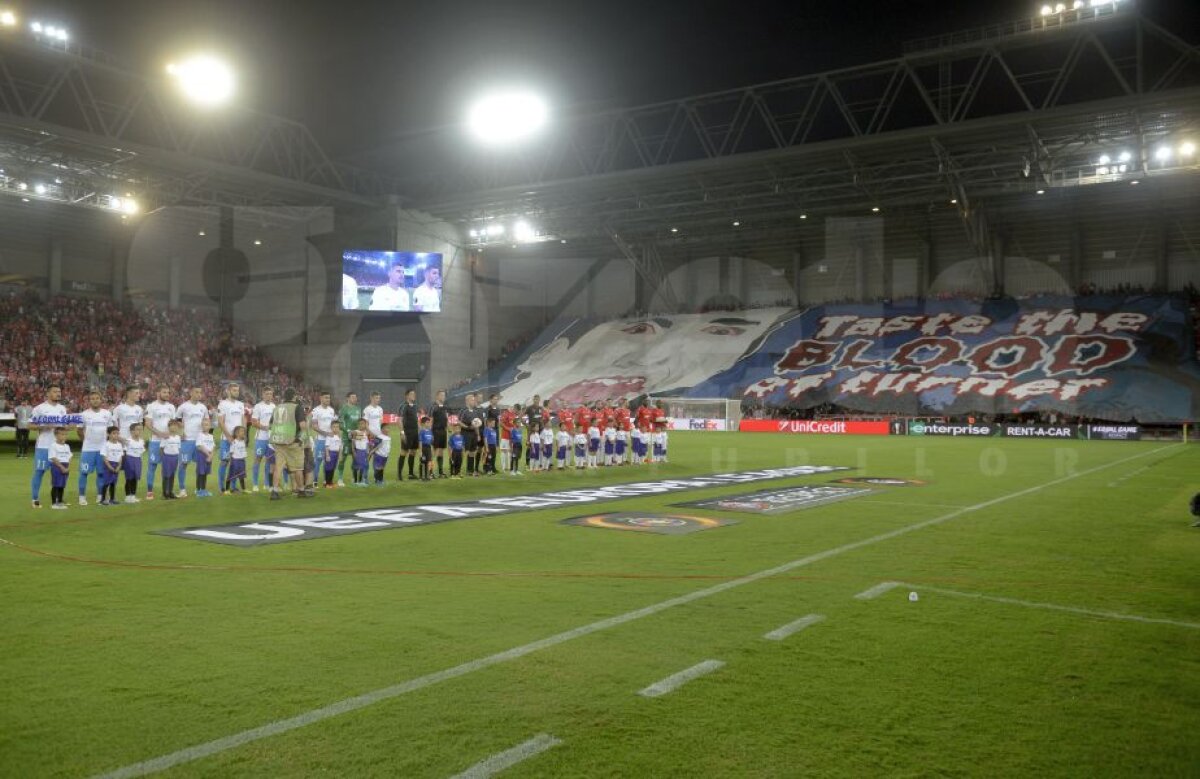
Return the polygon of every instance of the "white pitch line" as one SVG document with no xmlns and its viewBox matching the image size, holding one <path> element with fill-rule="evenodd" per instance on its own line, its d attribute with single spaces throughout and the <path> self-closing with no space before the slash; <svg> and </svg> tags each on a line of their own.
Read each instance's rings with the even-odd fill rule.
<svg viewBox="0 0 1200 779">
<path fill-rule="evenodd" d="M 857 504 L 866 504 L 896 506 L 901 507 L 928 508 L 961 509 L 967 507 L 957 504 L 927 503 L 877 500 L 865 499 L 859 499 L 854 502 Z"/>
<path fill-rule="evenodd" d="M 1131 478 L 1149 469 L 1154 464 L 1150 464 L 1137 469 L 1112 482 L 1107 485 L 1109 488 L 1114 487 Z"/>
<path fill-rule="evenodd" d="M 142 776 L 223 752 L 266 738 L 294 730 L 511 660 L 588 635 L 650 616 L 671 608 L 703 599 L 853 551 L 956 519 L 964 514 L 1035 493 L 1048 488 L 1183 444 L 1174 444 L 1140 453 L 1036 485 L 937 517 L 907 525 L 873 536 L 826 550 L 751 574 L 578 627 L 501 652 L 466 662 L 456 666 L 338 701 L 297 715 L 122 767 L 108 773 L 97 775 L 97 779 L 125 779 Z"/>
<path fill-rule="evenodd" d="M 451 779 L 488 779 L 520 762 L 535 756 L 562 743 L 560 739 L 548 734 L 542 733 L 508 750 L 495 754 L 476 764 L 466 771 L 456 775 Z"/>
<path fill-rule="evenodd" d="M 769 640 L 781 641 L 786 638 L 804 629 L 825 619 L 824 615 L 816 614 L 810 614 L 787 624 L 765 634 L 763 638 Z"/>
<path fill-rule="evenodd" d="M 874 599 L 900 586 L 900 582 L 891 581 L 883 582 L 872 587 L 855 595 L 854 598 L 860 600 L 869 600 Z"/>
<path fill-rule="evenodd" d="M 716 671 L 725 666 L 724 661 L 712 660 L 706 660 L 696 665 L 665 678 L 639 691 L 638 694 L 644 697 L 659 697 L 673 691 L 689 681 Z"/>
<path fill-rule="evenodd" d="M 927 591 L 954 597 L 958 597 L 1047 610 L 1058 611 L 1079 615 L 1097 617 L 1107 619 L 1152 624 L 1161 624 L 1192 629 L 1200 629 L 1200 624 L 1161 618 L 1153 618 L 1136 615 L 1088 609 L 1078 607 L 1023 600 L 999 596 L 993 596 L 980 593 L 959 591 L 913 584 L 904 585 L 919 591 Z"/>
</svg>

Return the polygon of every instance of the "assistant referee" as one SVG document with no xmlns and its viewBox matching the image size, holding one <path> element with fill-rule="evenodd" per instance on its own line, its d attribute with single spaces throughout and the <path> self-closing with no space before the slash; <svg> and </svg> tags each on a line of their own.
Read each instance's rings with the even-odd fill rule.
<svg viewBox="0 0 1200 779">
<path fill-rule="evenodd" d="M 410 387 L 405 393 L 405 400 L 400 410 L 402 433 L 398 463 L 398 480 L 402 481 L 404 477 L 404 464 L 407 459 L 408 478 L 412 480 L 417 478 L 414 469 L 416 456 L 420 448 L 419 439 L 419 410 L 416 404 L 416 390 Z"/>
<path fill-rule="evenodd" d="M 438 390 L 435 396 L 435 400 L 430 409 L 430 414 L 432 422 L 431 427 L 433 439 L 433 453 L 437 463 L 437 478 L 445 478 L 444 467 L 444 455 L 447 444 L 448 412 L 445 404 L 446 390 Z"/>
<path fill-rule="evenodd" d="M 463 446 L 467 463 L 467 475 L 474 477 L 480 475 L 478 471 L 479 457 L 479 451 L 481 439 L 480 433 L 484 417 L 482 411 L 476 407 L 477 399 L 475 393 L 468 393 L 465 399 L 467 406 L 460 415 L 460 429 L 463 439 Z"/>
</svg>

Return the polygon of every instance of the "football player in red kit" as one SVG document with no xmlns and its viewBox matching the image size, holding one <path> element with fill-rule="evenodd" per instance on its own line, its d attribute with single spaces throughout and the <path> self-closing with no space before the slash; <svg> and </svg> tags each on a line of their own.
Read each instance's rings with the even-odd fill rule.
<svg viewBox="0 0 1200 779">
<path fill-rule="evenodd" d="M 501 471 L 506 472 L 510 471 L 511 437 L 513 428 L 516 422 L 517 413 L 511 408 L 505 407 L 500 413 L 499 421 L 500 429 L 500 445 Z"/>
</svg>

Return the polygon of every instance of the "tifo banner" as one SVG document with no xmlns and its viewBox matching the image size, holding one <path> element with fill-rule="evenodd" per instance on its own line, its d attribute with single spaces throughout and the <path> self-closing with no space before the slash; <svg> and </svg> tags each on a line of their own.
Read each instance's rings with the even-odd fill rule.
<svg viewBox="0 0 1200 779">
<path fill-rule="evenodd" d="M 685 390 L 734 365 L 770 327 L 790 310 L 783 307 L 740 312 L 659 316 L 605 321 L 574 319 L 554 323 L 529 346 L 525 355 L 486 380 L 467 386 L 463 391 L 483 390 L 493 385 L 500 388 L 502 403 L 526 403 L 536 395 L 558 403 L 573 404 Z M 727 393 L 712 397 L 730 397 Z"/>
<path fill-rule="evenodd" d="M 738 429 L 743 432 L 766 432 L 799 433 L 835 435 L 889 435 L 889 421 L 821 420 L 774 420 L 742 419 Z"/>
<path fill-rule="evenodd" d="M 1195 419 L 1200 398 L 1200 367 L 1197 363 L 1190 314 L 1183 298 L 1162 296 L 1096 297 L 932 301 L 892 304 L 818 306 L 782 317 L 742 358 L 681 394 L 693 397 L 741 397 L 768 405 L 810 407 L 829 403 L 864 412 L 919 416 L 1052 410 L 1091 418 L 1148 423 L 1175 423 Z"/>
<path fill-rule="evenodd" d="M 618 484 L 593 488 L 499 497 L 452 503 L 425 504 L 292 518 L 267 520 L 200 527 L 152 531 L 156 534 L 237 546 L 254 546 L 299 541 L 387 529 L 411 527 L 455 520 L 508 514 L 533 510 L 716 487 L 853 470 L 845 466 L 794 466 L 788 467 L 655 481 Z"/>
</svg>

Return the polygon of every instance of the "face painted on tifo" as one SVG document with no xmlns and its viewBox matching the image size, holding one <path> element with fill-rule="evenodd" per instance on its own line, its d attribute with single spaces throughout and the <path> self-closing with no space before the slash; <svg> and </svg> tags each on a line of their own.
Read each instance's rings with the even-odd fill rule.
<svg viewBox="0 0 1200 779">
<path fill-rule="evenodd" d="M 549 344 L 519 366 L 520 379 L 504 391 L 501 402 L 523 402 L 537 393 L 560 404 L 590 403 L 599 400 L 636 397 L 641 394 L 690 387 L 730 367 L 785 309 L 761 309 L 748 314 L 721 314 L 676 315 L 606 322 L 591 329 L 571 344 L 565 336 Z"/>
</svg>

